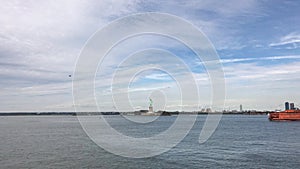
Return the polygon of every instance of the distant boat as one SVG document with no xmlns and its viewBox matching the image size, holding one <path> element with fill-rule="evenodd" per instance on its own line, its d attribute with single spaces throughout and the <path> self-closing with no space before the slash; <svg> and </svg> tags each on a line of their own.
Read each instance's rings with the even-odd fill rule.
<svg viewBox="0 0 300 169">
<path fill-rule="evenodd" d="M 273 112 L 268 114 L 268 117 L 270 121 L 295 121 L 300 120 L 300 110 L 284 110 L 286 111 L 278 112 Z"/>
</svg>

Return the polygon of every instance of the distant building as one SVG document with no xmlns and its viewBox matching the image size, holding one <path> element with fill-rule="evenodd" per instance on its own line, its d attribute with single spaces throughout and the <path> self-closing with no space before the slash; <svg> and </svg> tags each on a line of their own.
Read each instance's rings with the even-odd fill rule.
<svg viewBox="0 0 300 169">
<path fill-rule="evenodd" d="M 240 112 L 243 112 L 243 109 L 241 104 L 240 107 Z"/>
<path fill-rule="evenodd" d="M 234 113 L 238 113 L 238 111 L 237 110 L 233 110 L 230 112 Z"/>
<path fill-rule="evenodd" d="M 285 102 L 285 110 L 289 110 L 290 109 L 289 106 L 289 102 Z"/>
<path fill-rule="evenodd" d="M 291 110 L 295 110 L 294 103 L 290 103 L 290 108 Z"/>
</svg>

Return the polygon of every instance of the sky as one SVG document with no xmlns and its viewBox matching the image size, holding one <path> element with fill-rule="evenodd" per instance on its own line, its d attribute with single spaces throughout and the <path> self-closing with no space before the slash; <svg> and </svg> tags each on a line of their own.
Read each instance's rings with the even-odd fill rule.
<svg viewBox="0 0 300 169">
<path fill-rule="evenodd" d="M 300 12 L 300 3 L 296 0 L 292 1 L 268 0 L 189 0 L 180 2 L 174 1 L 135 0 L 131 1 L 115 0 L 89 0 L 85 1 L 75 0 L 68 0 L 62 1 L 56 0 L 32 1 L 11 0 L 2 2 L 0 8 L 0 112 L 29 111 L 74 111 L 72 84 L 72 79 L 80 53 L 88 41 L 95 33 L 117 19 L 134 14 L 148 12 L 156 12 L 165 13 L 177 16 L 192 24 L 206 36 L 214 46 L 220 58 L 225 76 L 226 98 L 224 105 L 219 105 L 219 109 L 231 110 L 238 109 L 241 104 L 244 110 L 267 110 L 284 109 L 284 101 L 294 102 L 296 106 L 300 107 L 300 24 L 299 20 Z M 127 93 L 132 110 L 147 109 L 149 102 L 149 97 L 153 98 L 155 110 L 197 110 L 210 107 L 212 95 L 210 79 L 200 59 L 188 48 L 172 38 L 156 35 L 147 34 L 127 39 L 116 46 L 107 54 L 95 73 L 95 97 L 101 111 L 128 111 L 127 106 L 122 101 L 115 106 L 112 97 L 113 93 Z M 113 72 L 119 72 L 119 80 L 146 64 L 165 65 L 181 81 L 186 81 L 187 73 L 195 78 L 200 96 L 199 105 L 195 104 L 193 100 L 187 100 L 187 104 L 183 105 L 181 101 L 181 90 L 168 72 L 156 69 L 137 72 L 131 80 L 129 85 L 121 80 L 112 86 Z M 86 100 L 86 110 L 89 110 L 89 98 L 81 98 Z M 144 50 L 152 49 L 150 57 Z M 184 63 L 187 68 L 176 65 L 180 62 Z M 177 59 L 170 61 L 165 59 L 172 56 Z"/>
</svg>

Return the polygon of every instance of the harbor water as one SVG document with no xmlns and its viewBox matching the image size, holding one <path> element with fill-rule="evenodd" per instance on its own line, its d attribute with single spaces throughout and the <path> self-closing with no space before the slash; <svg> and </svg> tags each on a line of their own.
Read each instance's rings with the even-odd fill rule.
<svg viewBox="0 0 300 169">
<path fill-rule="evenodd" d="M 109 153 L 94 143 L 87 135 L 82 128 L 76 116 L 0 116 L 0 168 L 106 168 L 206 168 L 299 168 L 300 164 L 300 122 L 269 122 L 266 115 L 223 115 L 218 127 L 212 137 L 203 144 L 199 144 L 198 140 L 200 132 L 207 115 L 199 115 L 194 126 L 187 136 L 178 145 L 167 152 L 160 155 L 148 158 L 126 158 Z M 177 116 L 168 116 L 160 117 L 154 122 L 136 125 L 130 122 L 118 115 L 113 116 L 104 116 L 107 120 L 115 129 L 128 135 L 139 137 L 149 137 L 165 130 L 174 122 Z M 140 118 L 150 118 L 145 115 Z"/>
</svg>

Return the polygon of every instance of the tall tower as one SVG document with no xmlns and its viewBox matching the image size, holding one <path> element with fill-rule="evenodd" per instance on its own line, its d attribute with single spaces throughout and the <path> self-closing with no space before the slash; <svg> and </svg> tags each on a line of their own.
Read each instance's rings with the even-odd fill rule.
<svg viewBox="0 0 300 169">
<path fill-rule="evenodd" d="M 153 102 L 151 98 L 149 98 L 149 112 L 152 113 L 153 111 Z"/>
<path fill-rule="evenodd" d="M 290 103 L 290 109 L 293 110 L 295 109 L 294 104 L 295 103 Z"/>
<path fill-rule="evenodd" d="M 242 103 L 240 106 L 240 112 L 243 112 Z"/>
<path fill-rule="evenodd" d="M 289 102 L 285 102 L 285 110 L 289 110 L 290 109 L 289 106 Z"/>
</svg>

